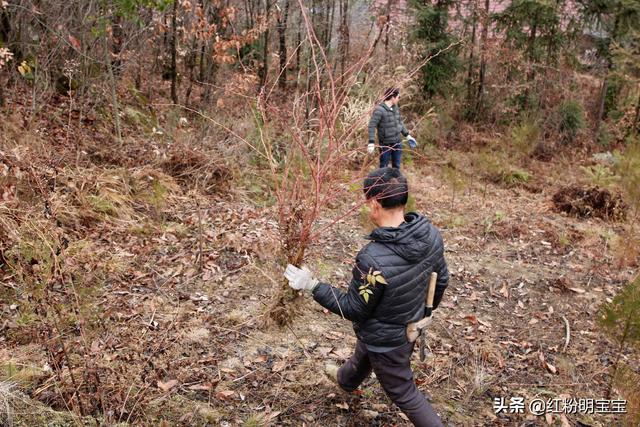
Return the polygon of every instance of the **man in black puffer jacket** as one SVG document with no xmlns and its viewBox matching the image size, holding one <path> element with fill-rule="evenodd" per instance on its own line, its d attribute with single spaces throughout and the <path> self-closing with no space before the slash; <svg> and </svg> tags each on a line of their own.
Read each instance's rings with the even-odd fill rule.
<svg viewBox="0 0 640 427">
<path fill-rule="evenodd" d="M 294 289 L 311 291 L 315 300 L 325 308 L 352 321 L 357 338 L 355 353 L 336 373 L 329 365 L 327 371 L 345 391 L 354 391 L 373 371 L 387 394 L 416 426 L 442 426 L 439 417 L 415 385 L 410 364 L 414 343 L 407 341 L 406 326 L 424 317 L 426 296 L 430 273 L 435 271 L 438 275 L 433 309 L 438 307 L 448 283 L 449 276 L 444 254 L 444 245 L 439 231 L 423 216 L 413 212 L 405 214 L 404 209 L 408 196 L 407 180 L 398 169 L 382 168 L 369 174 L 363 184 L 371 219 L 378 227 L 367 238 L 372 241 L 362 248 L 356 258 L 352 279 L 346 293 L 314 278 L 309 270 L 288 265 L 285 275 Z"/>
</svg>

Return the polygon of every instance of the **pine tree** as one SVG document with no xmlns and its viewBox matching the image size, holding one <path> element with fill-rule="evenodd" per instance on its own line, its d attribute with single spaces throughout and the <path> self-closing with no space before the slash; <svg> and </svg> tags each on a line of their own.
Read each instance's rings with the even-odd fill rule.
<svg viewBox="0 0 640 427">
<path fill-rule="evenodd" d="M 613 371 L 611 377 L 608 393 L 610 396 L 615 386 L 621 392 L 626 399 L 630 408 L 640 408 L 640 391 L 637 384 L 640 379 L 639 375 L 621 361 L 626 349 L 632 351 L 640 351 L 640 274 L 629 284 L 614 298 L 612 302 L 604 305 L 600 311 L 599 322 L 603 328 L 616 343 L 616 357 L 612 367 Z M 628 425 L 636 425 L 639 420 L 639 411 L 628 411 Z"/>
<path fill-rule="evenodd" d="M 521 106 L 525 109 L 531 107 L 530 93 L 532 84 L 535 80 L 539 64 L 544 63 L 551 64 L 557 62 L 557 57 L 564 35 L 560 29 L 560 15 L 563 5 L 562 0 L 553 1 L 545 0 L 513 0 L 506 9 L 495 17 L 498 30 L 504 32 L 506 43 L 523 53 L 523 57 L 527 64 L 526 77 L 527 86 L 521 98 Z"/>
<path fill-rule="evenodd" d="M 449 11 L 455 1 L 449 0 L 438 0 L 434 3 L 424 0 L 412 0 L 411 4 L 416 10 L 417 22 L 415 37 L 424 44 L 425 48 L 423 57 L 426 58 L 449 46 L 454 42 L 454 38 L 448 30 Z M 422 68 L 423 84 L 423 92 L 429 97 L 436 95 L 442 95 L 448 92 L 455 80 L 455 76 L 460 68 L 457 49 L 451 49 L 434 57 Z"/>
</svg>

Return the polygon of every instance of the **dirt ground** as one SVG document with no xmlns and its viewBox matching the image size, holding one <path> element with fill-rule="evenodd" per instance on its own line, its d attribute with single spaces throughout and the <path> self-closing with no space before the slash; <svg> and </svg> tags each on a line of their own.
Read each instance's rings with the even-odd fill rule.
<svg viewBox="0 0 640 427">
<path fill-rule="evenodd" d="M 552 415 L 540 418 L 529 414 L 494 414 L 493 399 L 523 397 L 527 403 L 536 398 L 605 398 L 608 367 L 614 355 L 593 321 L 599 306 L 631 278 L 632 271 L 613 268 L 608 239 L 618 226 L 598 220 L 578 220 L 553 212 L 549 201 L 553 186 L 537 194 L 519 189 L 490 188 L 484 203 L 478 197 L 478 188 L 470 188 L 455 200 L 451 210 L 449 191 L 437 176 L 429 175 L 425 169 L 407 170 L 417 210 L 426 213 L 443 232 L 452 279 L 428 336 L 430 357 L 422 364 L 414 354 L 416 381 L 449 426 L 519 425 L 572 425 L 609 426 L 621 422 L 615 415 Z M 410 425 L 396 408 L 392 406 L 375 380 L 368 381 L 357 394 L 344 395 L 322 376 L 323 360 L 343 361 L 349 355 L 355 341 L 349 323 L 325 311 L 306 297 L 300 309 L 301 315 L 290 330 L 278 331 L 249 327 L 234 345 L 227 363 L 235 362 L 238 370 L 223 376 L 218 386 L 235 392 L 231 400 L 236 407 L 250 409 L 253 401 L 277 414 L 277 425 Z M 339 226 L 307 257 L 321 279 L 346 287 L 352 258 L 365 240 L 357 217 L 352 217 Z M 252 283 L 253 274 L 240 274 L 227 282 L 229 295 Z M 277 279 L 279 267 L 273 265 L 268 274 Z M 267 352 L 266 366 L 254 363 Z M 261 305 L 254 304 L 257 316 Z M 240 420 L 230 416 L 230 424 Z"/>
<path fill-rule="evenodd" d="M 92 359 L 101 378 L 99 397 L 110 421 L 138 425 L 301 426 L 410 426 L 372 377 L 356 393 L 344 394 L 323 375 L 324 361 L 343 362 L 356 342 L 349 322 L 322 309 L 307 296 L 300 297 L 293 325 L 282 329 L 268 325 L 266 311 L 274 290 L 281 285 L 283 264 L 276 256 L 278 233 L 273 209 L 249 202 L 245 189 L 231 189 L 227 194 L 203 199 L 178 193 L 163 207 L 162 218 L 118 227 L 105 223 L 84 231 L 101 249 L 120 260 L 119 274 L 106 282 L 94 313 L 107 323 L 106 332 L 89 339 Z M 616 267 L 613 249 L 622 224 L 597 218 L 577 219 L 554 211 L 551 199 L 561 180 L 572 176 L 567 161 L 548 166 L 546 181 L 539 181 L 537 189 L 505 188 L 473 179 L 455 196 L 434 161 L 408 162 L 405 168 L 416 210 L 426 214 L 442 231 L 452 279 L 428 333 L 429 356 L 423 364 L 414 353 L 415 381 L 450 426 L 621 426 L 619 414 L 556 414 L 537 417 L 529 413 L 495 413 L 494 399 L 524 398 L 527 405 L 532 399 L 605 398 L 614 351 L 595 323 L 596 310 L 632 278 L 633 269 Z M 38 425 L 45 419 L 57 425 L 96 424 L 102 419 L 70 417 L 57 396 L 57 381 L 47 364 L 47 354 L 36 340 L 14 339 L 4 340 L 0 359 L 23 368 L 13 397 L 25 405 L 14 404 L 13 421 L 18 425 Z M 321 280 L 346 288 L 352 260 L 365 241 L 361 215 L 346 216 L 313 244 L 307 255 L 308 264 Z M 20 302 L 2 308 L 9 318 L 9 331 L 19 331 Z M 331 215 L 346 211 L 352 202 L 346 199 L 332 208 Z M 28 410 L 44 403 L 59 412 Z M 468 154 L 458 153 L 463 164 Z"/>
</svg>

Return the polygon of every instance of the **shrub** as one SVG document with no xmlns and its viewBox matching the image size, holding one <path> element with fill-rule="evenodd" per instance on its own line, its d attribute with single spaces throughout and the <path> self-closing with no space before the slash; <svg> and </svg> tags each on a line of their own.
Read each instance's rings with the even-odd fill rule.
<svg viewBox="0 0 640 427">
<path fill-rule="evenodd" d="M 536 121 L 530 119 L 523 122 L 523 123 L 515 127 L 511 131 L 511 137 L 514 149 L 521 158 L 529 157 L 533 153 L 537 146 L 540 139 L 540 128 Z"/>
<path fill-rule="evenodd" d="M 563 143 L 572 143 L 579 131 L 585 128 L 585 124 L 584 111 L 582 106 L 579 102 L 572 100 L 568 100 L 559 106 L 559 130 L 562 136 Z"/>
</svg>

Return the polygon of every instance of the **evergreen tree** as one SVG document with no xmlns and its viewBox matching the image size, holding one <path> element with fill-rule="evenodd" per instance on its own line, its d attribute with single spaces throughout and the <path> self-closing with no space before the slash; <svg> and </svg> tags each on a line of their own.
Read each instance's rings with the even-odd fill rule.
<svg viewBox="0 0 640 427">
<path fill-rule="evenodd" d="M 513 0 L 504 11 L 495 16 L 498 30 L 504 32 L 506 43 L 523 53 L 524 58 L 527 64 L 526 79 L 528 83 L 522 98 L 522 107 L 526 108 L 530 106 L 530 87 L 536 76 L 539 63 L 553 64 L 557 62 L 558 54 L 564 35 L 560 25 L 560 16 L 563 5 L 562 0 Z"/>
<path fill-rule="evenodd" d="M 412 0 L 411 4 L 416 10 L 416 17 L 417 23 L 415 37 L 425 45 L 424 58 L 434 55 L 439 51 L 446 48 L 456 40 L 448 30 L 449 11 L 453 4 L 454 0 L 438 0 L 434 3 L 424 0 Z M 460 68 L 457 49 L 451 49 L 432 58 L 422 70 L 423 82 L 423 92 L 429 97 L 439 94 L 443 95 L 449 91 L 455 80 L 455 76 Z"/>
<path fill-rule="evenodd" d="M 599 35 L 597 46 L 599 55 L 604 59 L 605 66 L 597 115 L 596 134 L 599 129 L 600 122 L 606 117 L 611 107 L 615 105 L 620 87 L 611 84 L 611 79 L 615 66 L 613 54 L 615 46 L 624 46 L 640 26 L 640 3 L 636 0 L 579 0 L 582 10 L 585 26 Z"/>
</svg>

